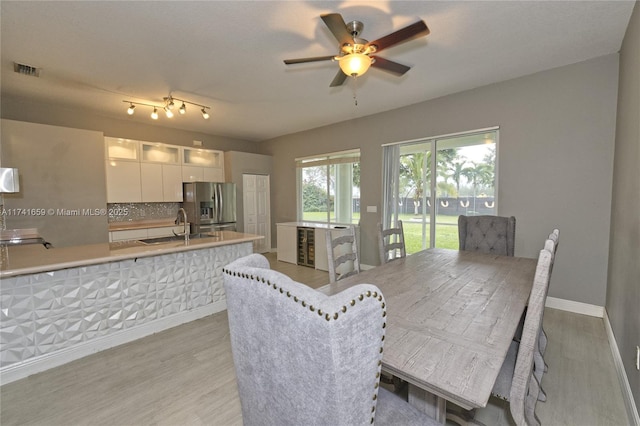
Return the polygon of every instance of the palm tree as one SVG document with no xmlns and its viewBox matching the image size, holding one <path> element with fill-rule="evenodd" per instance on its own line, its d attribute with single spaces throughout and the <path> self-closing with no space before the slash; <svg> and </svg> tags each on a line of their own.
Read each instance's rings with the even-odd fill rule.
<svg viewBox="0 0 640 426">
<path fill-rule="evenodd" d="M 456 211 L 460 210 L 459 209 L 460 182 L 464 174 L 463 172 L 465 168 L 466 163 L 464 160 L 460 161 L 459 160 L 452 163 L 450 169 L 450 176 L 455 183 L 456 189 Z"/>
<path fill-rule="evenodd" d="M 414 214 L 419 215 L 418 211 L 424 192 L 424 183 L 429 181 L 430 177 L 430 171 L 428 166 L 425 170 L 425 160 L 427 165 L 429 164 L 431 156 L 431 152 L 418 152 L 401 156 L 400 173 L 402 175 L 407 179 L 407 183 L 413 188 Z"/>
<path fill-rule="evenodd" d="M 494 179 L 494 169 L 490 164 L 471 162 L 472 166 L 464 168 L 461 172 L 466 179 L 473 185 L 474 212 L 476 210 L 475 206 L 476 200 L 476 191 L 479 186 L 490 186 Z"/>
</svg>

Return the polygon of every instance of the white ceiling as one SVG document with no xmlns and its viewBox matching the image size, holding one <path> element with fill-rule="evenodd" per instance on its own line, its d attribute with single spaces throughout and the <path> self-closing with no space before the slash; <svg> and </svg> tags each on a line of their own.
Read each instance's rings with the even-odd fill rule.
<svg viewBox="0 0 640 426">
<path fill-rule="evenodd" d="M 168 119 L 162 113 L 155 125 L 251 140 L 261 140 L 385 111 L 465 90 L 619 51 L 634 5 L 634 1 L 432 1 L 167 1 L 39 2 L 1 1 L 1 93 L 64 106 L 86 108 L 104 116 L 149 123 L 150 108 L 138 107 L 135 116 L 127 116 L 125 99 L 162 106 L 162 98 L 168 95 L 211 106 L 211 118 L 205 121 L 193 106 L 187 115 Z M 361 37 L 372 41 L 423 18 L 432 34 L 385 50 L 380 56 L 413 67 L 401 78 L 373 68 L 356 81 L 357 107 L 351 82 L 339 88 L 328 87 L 339 67 L 332 61 L 284 66 L 283 59 L 338 54 L 338 43 L 320 19 L 321 13 L 340 12 L 346 21 L 361 20 L 365 26 Z M 13 61 L 41 68 L 39 79 L 13 73 Z"/>
</svg>

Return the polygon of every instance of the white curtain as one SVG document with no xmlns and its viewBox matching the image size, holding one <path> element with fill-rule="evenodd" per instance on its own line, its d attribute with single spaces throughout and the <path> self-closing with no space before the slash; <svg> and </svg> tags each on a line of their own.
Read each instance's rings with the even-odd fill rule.
<svg viewBox="0 0 640 426">
<path fill-rule="evenodd" d="M 398 218 L 398 204 L 399 182 L 399 166 L 400 146 L 396 144 L 392 145 L 383 146 L 383 188 L 382 225 L 384 229 L 391 227 L 391 225 L 396 226 Z"/>
</svg>

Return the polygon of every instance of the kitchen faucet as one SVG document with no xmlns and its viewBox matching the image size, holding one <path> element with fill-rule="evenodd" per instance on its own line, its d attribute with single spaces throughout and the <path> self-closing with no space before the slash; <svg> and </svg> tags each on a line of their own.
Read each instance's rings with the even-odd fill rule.
<svg viewBox="0 0 640 426">
<path fill-rule="evenodd" d="M 179 226 L 181 218 L 182 215 L 182 221 L 184 225 L 183 232 L 184 233 L 178 234 L 174 232 L 176 231 L 172 232 L 177 236 L 183 236 L 184 234 L 185 244 L 189 242 L 189 232 L 186 212 L 183 207 L 178 210 L 176 221 L 175 219 L 175 224 Z"/>
</svg>

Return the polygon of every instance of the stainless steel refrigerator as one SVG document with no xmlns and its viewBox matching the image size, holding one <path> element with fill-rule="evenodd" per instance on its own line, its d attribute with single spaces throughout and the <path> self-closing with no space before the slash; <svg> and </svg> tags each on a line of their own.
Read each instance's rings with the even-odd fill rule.
<svg viewBox="0 0 640 426">
<path fill-rule="evenodd" d="M 184 199 L 183 206 L 187 214 L 187 219 L 191 225 L 191 233 L 209 232 L 219 230 L 236 230 L 236 184 L 232 183 L 204 182 L 190 182 L 188 183 L 183 183 L 183 189 Z"/>
</svg>

